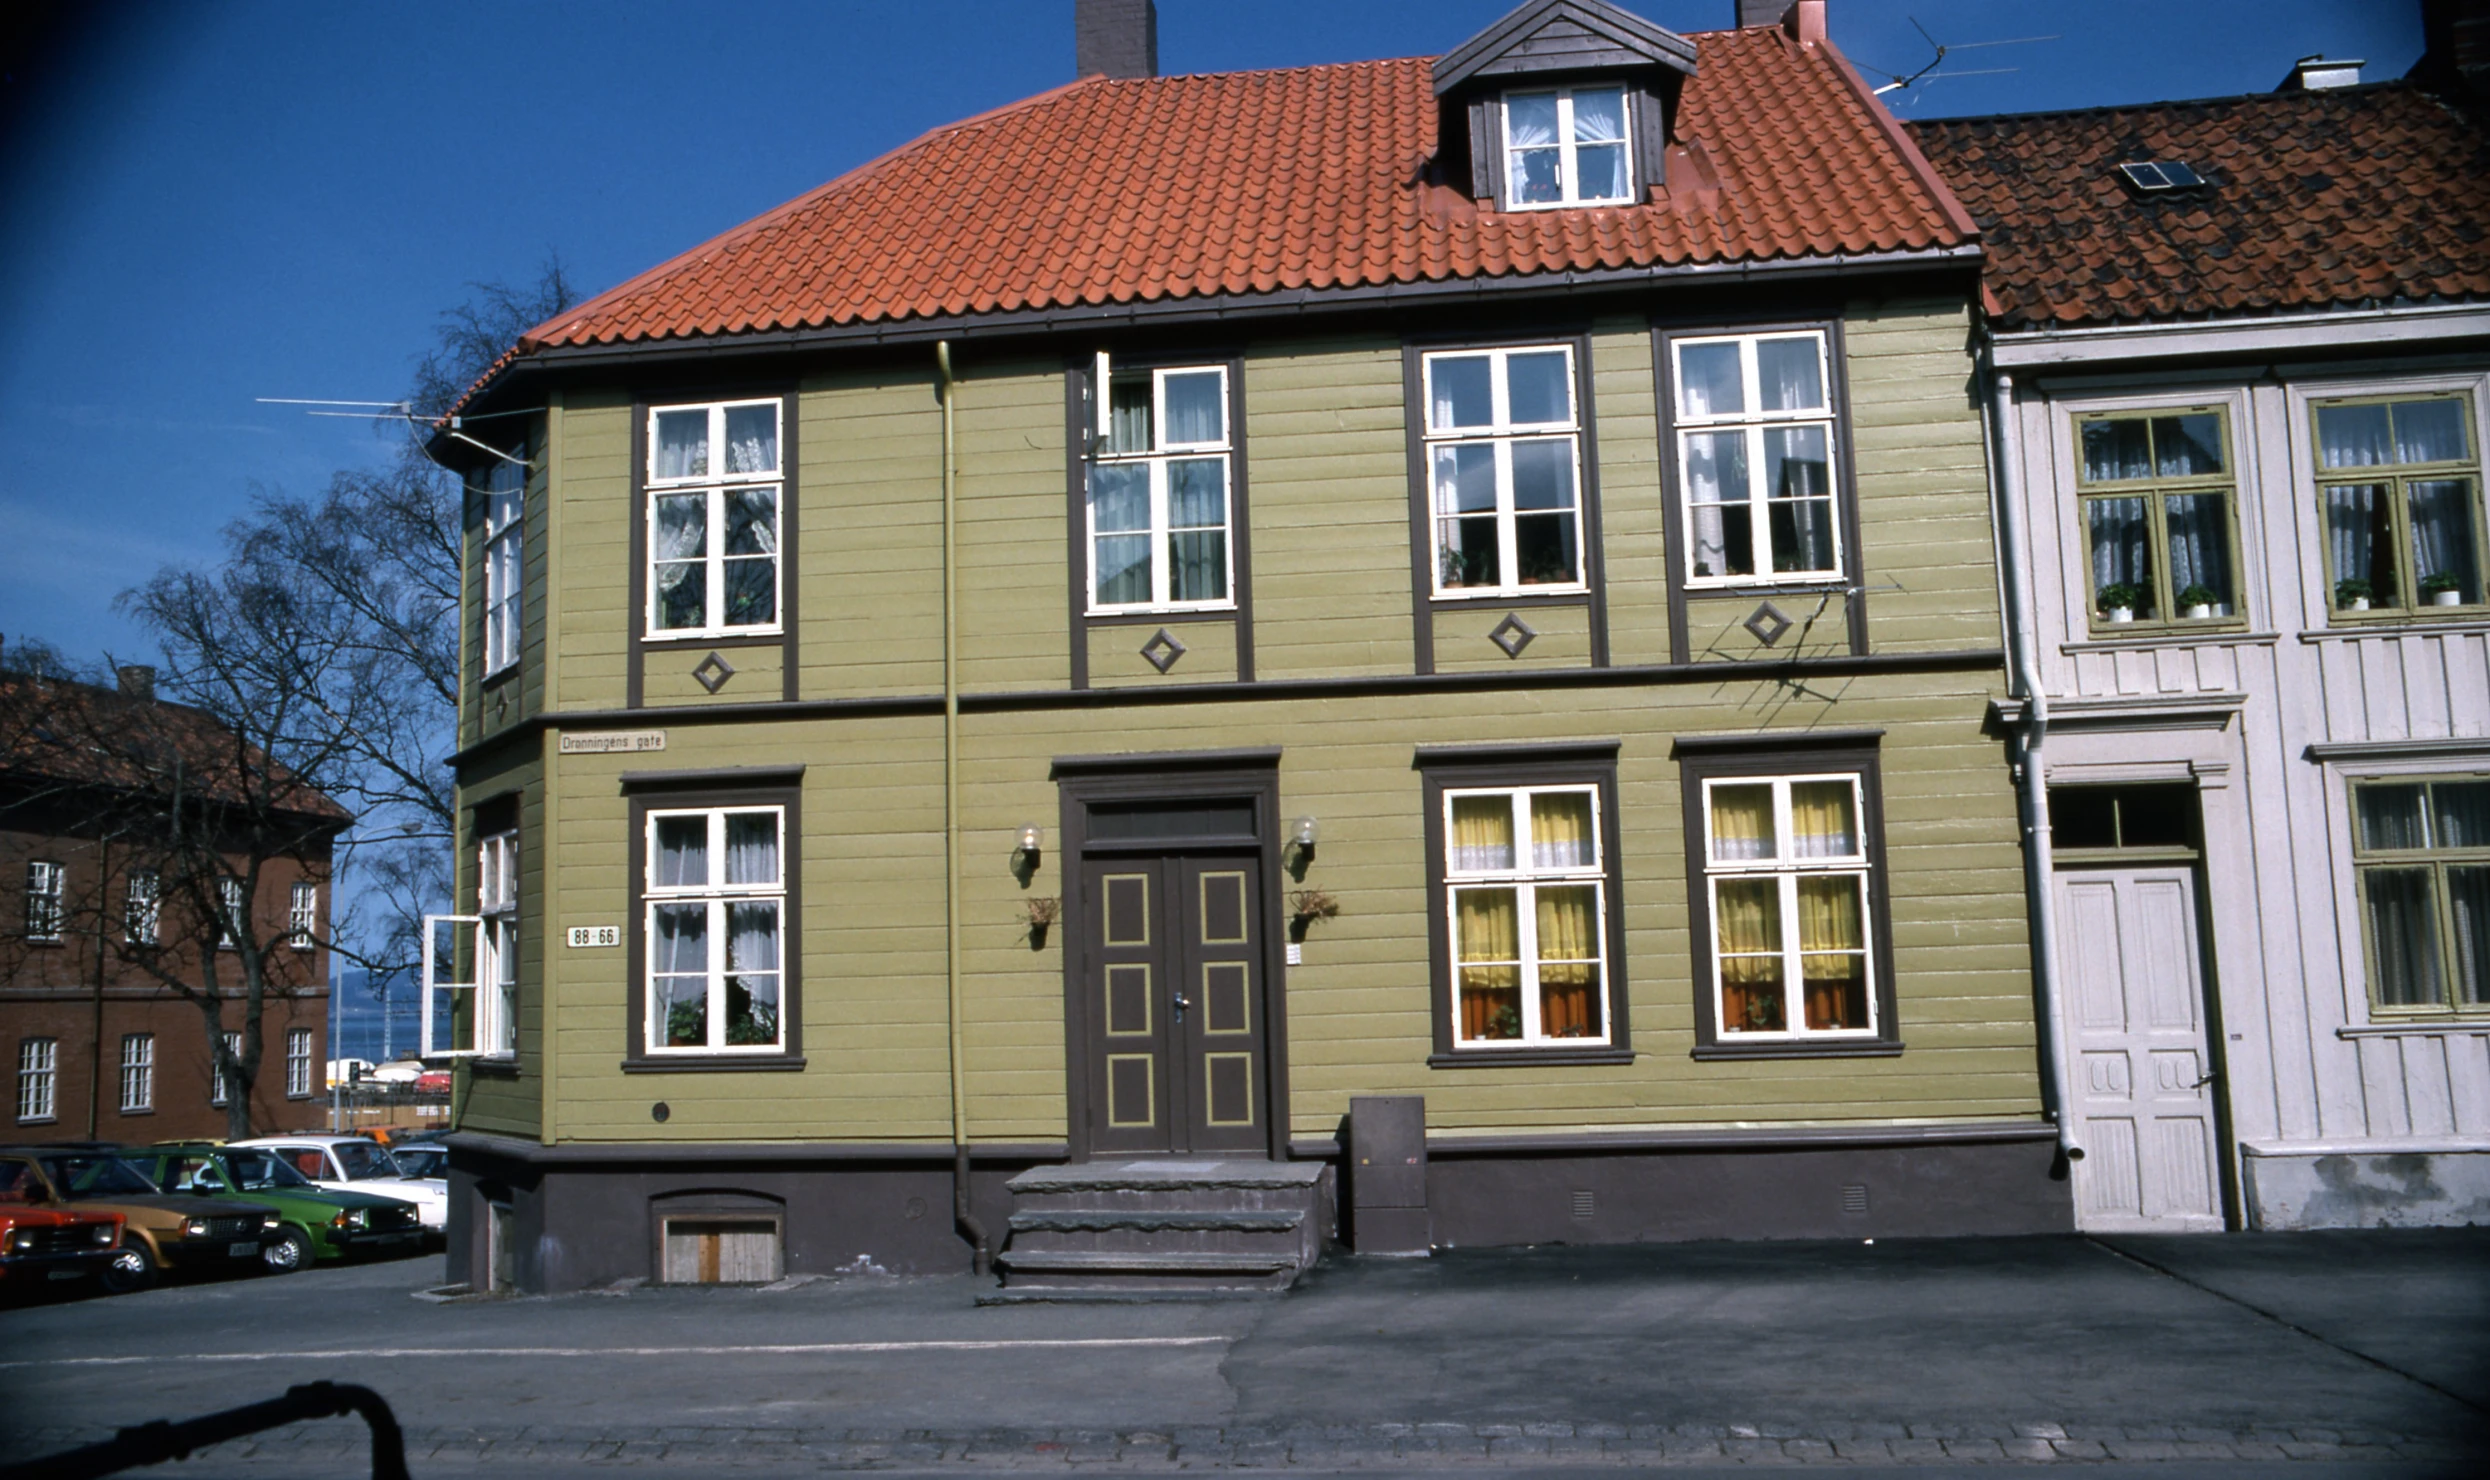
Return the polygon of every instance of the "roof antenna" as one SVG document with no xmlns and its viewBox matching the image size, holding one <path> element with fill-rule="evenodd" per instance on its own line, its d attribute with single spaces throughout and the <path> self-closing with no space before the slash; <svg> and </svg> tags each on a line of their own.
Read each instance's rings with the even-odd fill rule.
<svg viewBox="0 0 2490 1480">
<path fill-rule="evenodd" d="M 421 426 L 409 401 L 372 401 L 257 397 L 256 403 L 296 405 L 308 408 L 357 408 L 352 410 L 308 409 L 305 415 L 368 420 L 374 419 L 403 421 L 409 428 L 420 430 Z M 528 462 L 467 434 L 462 429 L 463 418 L 449 418 L 447 434 L 454 440 L 466 443 L 521 468 L 532 467 Z"/>
<path fill-rule="evenodd" d="M 1925 80 L 1985 75 L 2000 75 L 2021 70 L 2014 67 L 1944 71 L 1938 70 L 1953 51 L 2061 40 L 2062 35 L 2055 35 L 1973 42 L 1950 45 L 1938 42 L 1914 17 L 1905 17 L 1934 50 L 1932 59 L 1916 71 L 1907 75 L 1879 68 L 1867 69 L 1891 79 L 1872 90 L 1878 95 L 1911 89 Z"/>
</svg>

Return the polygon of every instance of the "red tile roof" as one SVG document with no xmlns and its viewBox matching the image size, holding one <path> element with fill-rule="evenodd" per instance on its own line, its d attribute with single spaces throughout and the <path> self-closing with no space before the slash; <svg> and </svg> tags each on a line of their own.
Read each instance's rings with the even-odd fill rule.
<svg viewBox="0 0 2490 1480">
<path fill-rule="evenodd" d="M 933 132 L 547 322 L 521 343 L 525 350 L 1198 297 L 1952 247 L 1975 237 L 1968 218 L 1830 45 L 1801 47 L 1775 27 L 1699 35 L 1699 73 L 1686 85 L 1675 134 L 1693 153 L 1662 200 L 1629 207 L 1489 214 L 1456 189 L 1424 179 L 1435 150 L 1439 108 L 1426 58 L 1135 80 L 1087 79 Z"/>
<path fill-rule="evenodd" d="M 75 680 L 0 673 L 0 801 L 87 792 L 159 797 L 176 784 L 215 803 L 266 809 L 342 826 L 354 815 L 204 710 L 166 700 L 139 698 Z"/>
<path fill-rule="evenodd" d="M 2415 86 L 2393 84 L 2067 112 L 1915 122 L 1910 131 L 1983 227 L 1986 306 L 2003 328 L 2206 317 L 2490 296 L 2490 134 Z M 2186 162 L 2207 180 L 2207 188 L 2140 196 L 2115 170 L 2122 161 Z"/>
</svg>

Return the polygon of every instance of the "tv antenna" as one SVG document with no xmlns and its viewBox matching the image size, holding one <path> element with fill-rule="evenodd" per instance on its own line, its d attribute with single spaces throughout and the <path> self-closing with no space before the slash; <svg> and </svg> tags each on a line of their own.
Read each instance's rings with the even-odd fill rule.
<svg viewBox="0 0 2490 1480">
<path fill-rule="evenodd" d="M 409 401 L 377 401 L 257 397 L 257 403 L 302 406 L 308 416 L 366 420 L 398 420 L 415 430 L 422 428 Z M 465 418 L 449 418 L 447 433 L 452 439 L 466 443 L 523 468 L 531 466 L 527 462 L 465 433 L 462 428 Z"/>
<path fill-rule="evenodd" d="M 2060 40 L 2063 36 L 2055 35 L 1949 44 L 1939 42 L 1913 17 L 1905 17 L 1933 49 L 1932 59 L 1916 71 L 1905 74 L 1877 68 L 1867 69 L 1890 79 L 1872 90 L 1878 95 L 1909 90 L 1926 81 L 1957 77 L 2006 74 L 2020 71 L 2017 67 L 1966 69 L 1947 71 L 1939 70 L 1953 52 Z"/>
</svg>

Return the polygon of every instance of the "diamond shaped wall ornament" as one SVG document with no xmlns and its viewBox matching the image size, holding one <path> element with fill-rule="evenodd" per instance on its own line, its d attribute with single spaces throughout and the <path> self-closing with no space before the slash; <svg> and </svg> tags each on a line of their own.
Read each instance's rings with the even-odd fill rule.
<svg viewBox="0 0 2490 1480">
<path fill-rule="evenodd" d="M 737 672 L 718 652 L 712 651 L 692 670 L 692 676 L 712 695 L 717 694 Z"/>
<path fill-rule="evenodd" d="M 1140 654 L 1160 673 L 1165 674 L 1188 652 L 1187 647 L 1166 629 L 1161 627 L 1140 650 Z"/>
<path fill-rule="evenodd" d="M 1503 650 L 1509 658 L 1517 658 L 1539 634 L 1517 614 L 1508 613 L 1498 625 L 1488 634 L 1489 640 Z"/>
<path fill-rule="evenodd" d="M 1774 646 L 1793 624 L 1792 620 L 1767 599 L 1742 624 L 1766 647 Z"/>
<path fill-rule="evenodd" d="M 495 691 L 492 701 L 492 713 L 496 721 L 506 718 L 509 706 L 509 692 L 507 686 Z"/>
</svg>

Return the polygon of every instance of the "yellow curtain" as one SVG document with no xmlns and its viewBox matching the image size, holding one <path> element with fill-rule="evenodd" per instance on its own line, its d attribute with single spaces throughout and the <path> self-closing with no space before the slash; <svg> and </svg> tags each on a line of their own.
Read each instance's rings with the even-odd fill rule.
<svg viewBox="0 0 2490 1480">
<path fill-rule="evenodd" d="M 1861 880 L 1855 876 L 1801 878 L 1798 882 L 1798 918 L 1807 1023 L 1813 1029 L 1868 1027 Z"/>
<path fill-rule="evenodd" d="M 1769 785 L 1715 786 L 1711 792 L 1712 857 L 1721 861 L 1745 861 L 1774 857 L 1772 792 Z"/>
<path fill-rule="evenodd" d="M 1542 868 L 1587 868 L 1594 862 L 1595 852 L 1592 840 L 1592 802 L 1587 792 L 1538 793 L 1531 798 L 1531 824 L 1534 866 Z"/>
<path fill-rule="evenodd" d="M 1793 851 L 1800 858 L 1851 857 L 1860 852 L 1852 786 L 1848 781 L 1794 783 L 1791 788 Z"/>
<path fill-rule="evenodd" d="M 1542 1033 L 1554 1037 L 1591 1037 L 1601 1032 L 1598 986 L 1600 949 L 1597 937 L 1597 890 L 1592 886 L 1542 887 L 1537 890 L 1536 920 Z"/>
<path fill-rule="evenodd" d="M 1459 870 L 1511 869 L 1514 865 L 1514 843 L 1511 801 L 1509 795 L 1457 797 L 1452 801 L 1452 866 Z"/>
<path fill-rule="evenodd" d="M 1715 886 L 1716 953 L 1720 964 L 1722 1032 L 1778 1031 L 1785 1025 L 1778 883 L 1776 879 L 1720 879 Z"/>
<path fill-rule="evenodd" d="M 1464 1040 L 1520 1037 L 1520 982 L 1517 899 L 1512 889 L 1466 889 L 1457 893 L 1455 958 L 1462 963 L 1459 969 L 1461 1033 Z"/>
</svg>

